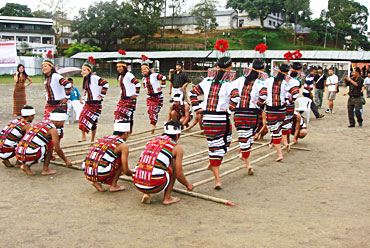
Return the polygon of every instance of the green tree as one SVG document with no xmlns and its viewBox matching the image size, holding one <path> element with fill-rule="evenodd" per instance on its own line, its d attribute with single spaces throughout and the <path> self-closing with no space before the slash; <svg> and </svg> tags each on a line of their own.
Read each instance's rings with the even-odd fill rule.
<svg viewBox="0 0 370 248">
<path fill-rule="evenodd" d="M 45 10 L 35 10 L 37 11 L 33 11 L 32 14 L 34 17 L 41 18 L 53 18 L 53 13 Z"/>
<path fill-rule="evenodd" d="M 26 17 L 32 17 L 31 9 L 26 5 L 23 5 L 15 3 L 6 3 L 6 5 L 2 8 L 0 10 L 0 15 L 5 16 L 9 16 Z"/>
<path fill-rule="evenodd" d="M 64 53 L 66 56 L 66 57 L 70 57 L 80 52 L 100 52 L 101 50 L 101 48 L 96 46 L 91 46 L 87 44 L 81 43 L 75 42 L 77 43 L 70 44 L 72 45 L 68 48 L 70 49 L 65 50 Z"/>
<path fill-rule="evenodd" d="M 136 21 L 134 26 L 140 36 L 144 41 L 144 48 L 146 49 L 150 37 L 154 36 L 157 32 L 160 26 L 160 15 L 162 11 L 163 0 L 131 0 L 131 3 L 134 10 L 134 14 L 133 19 Z"/>
<path fill-rule="evenodd" d="M 195 4 L 192 10 L 191 15 L 195 17 L 197 22 L 196 25 L 197 25 L 197 29 L 204 33 L 204 50 L 208 49 L 207 48 L 207 32 L 210 31 L 215 30 L 218 25 L 216 21 L 215 13 L 216 7 L 216 1 L 212 0 L 200 0 L 202 1 L 196 4 Z"/>
<path fill-rule="evenodd" d="M 246 11 L 248 15 L 249 18 L 253 20 L 258 18 L 260 21 L 261 28 L 265 27 L 264 26 L 264 21 L 268 16 L 269 14 L 274 13 L 284 13 L 284 7 L 283 0 L 228 0 L 227 3 L 226 7 L 230 7 L 239 11 Z"/>
<path fill-rule="evenodd" d="M 130 4 L 123 2 L 119 5 L 116 0 L 111 1 L 113 2 L 105 2 L 101 1 L 90 5 L 88 9 L 80 9 L 79 16 L 75 17 L 72 23 L 72 30 L 78 32 L 74 37 L 80 40 L 83 38 L 89 38 L 97 42 L 98 45 L 105 51 L 111 50 L 111 45 L 116 44 L 118 39 L 121 39 L 131 37 L 135 34 L 136 30 L 135 26 L 137 21 L 134 17 L 133 7 Z"/>
<path fill-rule="evenodd" d="M 170 0 L 169 6 L 167 6 L 171 9 L 172 15 L 171 13 L 172 19 L 172 29 L 174 29 L 173 22 L 176 15 L 177 17 L 180 13 L 182 8 L 185 1 L 183 0 Z"/>
<path fill-rule="evenodd" d="M 289 20 L 293 20 L 294 24 L 294 44 L 296 44 L 297 38 L 297 25 L 301 24 L 304 20 L 312 14 L 310 10 L 310 0 L 285 0 L 284 5 L 286 12 L 286 19 Z"/>
</svg>

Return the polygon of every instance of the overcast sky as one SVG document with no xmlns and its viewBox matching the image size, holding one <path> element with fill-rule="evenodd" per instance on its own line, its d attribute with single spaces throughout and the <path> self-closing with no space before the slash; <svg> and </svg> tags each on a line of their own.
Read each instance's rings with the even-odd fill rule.
<svg viewBox="0 0 370 248">
<path fill-rule="evenodd" d="M 95 0 L 84 0 L 80 1 L 72 0 L 0 0 L 0 7 L 2 7 L 8 2 L 17 3 L 27 5 L 32 9 L 32 11 L 39 9 L 39 8 L 48 10 L 46 3 L 62 1 L 67 4 L 65 5 L 69 7 L 67 7 L 70 11 L 67 18 L 73 19 L 73 16 L 78 15 L 79 8 L 86 8 L 92 3 L 97 1 Z M 313 13 L 313 17 L 317 17 L 320 16 L 321 10 L 326 9 L 328 5 L 328 0 L 311 0 L 310 8 Z M 355 0 L 359 2 L 367 7 L 370 12 L 370 0 Z M 186 6 L 187 9 L 191 8 L 191 6 L 197 3 L 197 0 L 188 0 Z M 224 8 L 226 4 L 227 0 L 219 0 L 220 4 L 219 9 Z M 370 24 L 370 19 L 369 22 Z"/>
</svg>

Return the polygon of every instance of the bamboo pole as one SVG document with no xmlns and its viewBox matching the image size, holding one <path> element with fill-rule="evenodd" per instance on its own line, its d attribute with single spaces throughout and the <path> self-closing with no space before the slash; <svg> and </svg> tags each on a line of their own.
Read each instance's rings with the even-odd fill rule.
<svg viewBox="0 0 370 248">
<path fill-rule="evenodd" d="M 208 195 L 186 190 L 173 187 L 172 191 L 186 195 L 202 199 L 218 203 L 224 204 L 230 206 L 235 206 L 235 202 L 234 204 L 232 201 L 220 198 L 215 197 Z M 121 176 L 120 175 L 119 179 L 131 182 L 133 182 L 133 179 L 129 177 Z"/>
<path fill-rule="evenodd" d="M 207 167 L 202 167 L 204 168 L 195 169 L 184 173 L 185 176 L 191 175 L 199 172 L 205 171 L 209 168 Z M 253 148 L 252 147 L 250 151 L 253 151 L 261 148 L 269 144 L 269 141 L 268 143 L 264 143 L 259 146 Z M 239 154 L 237 155 L 236 155 L 230 158 L 223 161 L 223 163 L 226 163 L 231 161 L 237 158 L 239 158 Z M 245 168 L 245 165 L 244 166 Z"/>
<path fill-rule="evenodd" d="M 221 177 L 228 175 L 237 171 L 241 169 L 245 168 L 245 165 L 240 165 L 242 166 L 239 166 L 224 172 L 220 174 L 220 178 Z M 278 152 L 275 150 L 250 162 L 250 165 L 254 164 Z M 210 178 L 203 180 L 193 184 L 195 188 L 201 185 L 205 184 L 214 180 L 214 177 L 210 177 Z M 293 143 L 293 142 L 289 144 L 290 145 L 294 144 Z M 284 149 L 285 149 L 285 147 L 281 148 Z"/>
<path fill-rule="evenodd" d="M 297 146 L 292 146 L 295 144 L 291 145 L 290 144 L 290 149 L 300 150 L 305 151 L 311 151 L 311 149 Z M 264 143 L 256 142 L 253 144 L 262 144 Z"/>
</svg>

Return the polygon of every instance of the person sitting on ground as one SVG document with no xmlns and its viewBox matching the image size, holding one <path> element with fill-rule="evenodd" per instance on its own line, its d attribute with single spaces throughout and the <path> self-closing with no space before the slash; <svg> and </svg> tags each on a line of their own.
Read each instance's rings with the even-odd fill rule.
<svg viewBox="0 0 370 248">
<path fill-rule="evenodd" d="M 35 109 L 30 106 L 24 106 L 21 112 L 21 117 L 10 121 L 0 132 L 0 159 L 2 159 L 5 166 L 8 167 L 15 167 L 19 168 L 20 164 L 17 160 L 15 165 L 10 163 L 9 159 L 15 156 L 15 150 L 19 142 L 26 132 L 31 128 L 31 124 L 34 119 L 35 113 Z"/>
<path fill-rule="evenodd" d="M 78 122 L 80 114 L 82 110 L 84 103 L 78 89 L 75 86 L 74 88 L 74 83 L 72 78 L 68 78 L 69 83 L 70 81 L 71 86 L 70 105 L 72 106 L 68 106 L 68 112 L 73 111 L 75 112 L 75 120 L 77 120 Z M 70 120 L 73 122 L 74 120 Z"/>
<path fill-rule="evenodd" d="M 173 98 L 173 102 L 170 106 L 169 114 L 168 116 L 168 120 L 166 121 L 174 120 L 178 121 L 184 126 L 188 126 L 188 124 L 191 120 L 190 109 L 190 107 L 188 103 L 183 101 L 182 99 L 182 95 L 180 94 L 175 94 Z"/>
<path fill-rule="evenodd" d="M 83 162 L 82 167 L 84 168 L 86 179 L 92 182 L 92 186 L 96 188 L 97 191 L 102 192 L 106 191 L 102 185 L 103 184 L 110 185 L 109 191 L 113 192 L 125 190 L 125 187 L 117 185 L 117 182 L 122 172 L 127 176 L 131 176 L 132 172 L 128 166 L 128 159 L 129 149 L 127 144 L 125 143 L 129 136 L 130 132 L 130 120 L 123 120 L 115 123 L 113 135 L 106 136 L 97 140 Z"/>
<path fill-rule="evenodd" d="M 199 123 L 200 130 L 203 130 L 202 120 L 203 118 L 203 112 L 201 111 L 203 111 L 203 107 L 201 107 L 202 110 L 198 110 L 200 111 L 195 112 L 195 117 L 193 122 L 189 127 L 184 130 L 184 131 L 188 131 L 190 130 Z M 203 106 L 204 104 L 205 103 L 201 100 L 199 100 L 200 105 Z"/>
<path fill-rule="evenodd" d="M 31 171 L 30 166 L 39 163 L 44 159 L 44 163 L 41 175 L 49 175 L 54 174 L 57 172 L 48 168 L 53 154 L 53 146 L 56 152 L 65 163 L 68 168 L 73 164 L 68 160 L 60 146 L 60 140 L 57 129 L 62 127 L 66 119 L 66 114 L 64 110 L 57 108 L 51 113 L 48 121 L 44 121 L 34 124 L 26 133 L 20 141 L 16 149 L 16 158 L 21 165 L 21 169 L 28 175 L 34 175 L 35 173 Z"/>
<path fill-rule="evenodd" d="M 187 181 L 182 169 L 183 149 L 177 142 L 179 140 L 181 133 L 181 123 L 177 121 L 170 121 L 165 124 L 164 130 L 164 134 L 148 141 L 145 149 L 141 155 L 139 160 L 139 164 L 135 167 L 133 174 L 134 183 L 137 189 L 143 193 L 142 203 L 150 204 L 150 194 L 158 193 L 164 190 L 163 205 L 179 202 L 180 198 L 170 196 L 176 179 L 187 188 L 188 191 L 193 191 L 194 186 Z"/>
<path fill-rule="evenodd" d="M 291 133 L 294 137 L 293 138 L 294 145 L 298 143 L 298 139 L 303 139 L 307 134 L 308 133 L 306 124 L 303 117 L 299 112 L 295 112 L 293 117 L 292 120 L 292 126 Z"/>
</svg>

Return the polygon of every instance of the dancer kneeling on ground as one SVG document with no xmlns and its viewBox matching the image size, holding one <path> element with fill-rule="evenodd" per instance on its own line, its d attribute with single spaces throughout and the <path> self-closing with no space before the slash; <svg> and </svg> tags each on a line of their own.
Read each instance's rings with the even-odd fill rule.
<svg viewBox="0 0 370 248">
<path fill-rule="evenodd" d="M 169 114 L 168 116 L 168 120 L 166 121 L 174 120 L 178 121 L 184 126 L 188 126 L 188 124 L 191 120 L 192 119 L 190 113 L 190 107 L 188 103 L 183 101 L 182 99 L 182 95 L 180 94 L 175 94 L 173 98 L 173 102 L 170 106 Z"/>
<path fill-rule="evenodd" d="M 308 133 L 306 124 L 303 117 L 299 112 L 295 112 L 292 119 L 292 125 L 291 134 L 294 135 L 293 140 L 294 144 L 296 144 L 298 143 L 298 139 L 303 139 L 307 134 Z"/>
<path fill-rule="evenodd" d="M 126 143 L 125 143 L 129 136 L 130 130 L 130 120 L 124 120 L 115 123 L 113 135 L 106 136 L 97 140 L 83 162 L 82 166 L 84 169 L 87 180 L 91 181 L 93 186 L 99 191 L 102 192 L 107 191 L 103 188 L 102 184 L 110 185 L 109 191 L 113 192 L 125 190 L 125 187 L 117 185 L 117 182 L 122 172 L 128 176 L 132 175 L 131 171 L 128 167 L 128 159 L 129 149 Z"/>
<path fill-rule="evenodd" d="M 9 121 L 9 123 L 1 130 L 0 135 L 0 157 L 3 161 L 4 165 L 7 167 L 20 167 L 20 164 L 17 160 L 15 165 L 12 165 L 9 160 L 11 158 L 15 156 L 15 150 L 19 142 L 26 132 L 31 128 L 31 124 L 34 119 L 35 113 L 35 109 L 30 106 L 25 106 L 21 111 L 21 118 L 17 118 L 13 120 Z"/>
<path fill-rule="evenodd" d="M 21 169 L 28 175 L 34 175 L 35 173 L 30 170 L 30 166 L 34 164 L 39 163 L 44 159 L 44 163 L 41 175 L 46 175 L 55 174 L 57 171 L 49 169 L 49 164 L 53 154 L 53 147 L 61 159 L 65 161 L 66 166 L 69 167 L 72 165 L 70 161 L 65 156 L 60 146 L 60 141 L 57 129 L 62 127 L 66 119 L 66 114 L 64 110 L 60 109 L 56 109 L 50 114 L 49 121 L 45 121 L 34 124 L 21 140 L 16 149 L 16 158 L 21 165 Z"/>
<path fill-rule="evenodd" d="M 183 149 L 177 142 L 179 140 L 181 132 L 181 124 L 177 121 L 170 121 L 165 124 L 164 134 L 148 141 L 145 149 L 141 155 L 139 163 L 135 168 L 133 174 L 134 183 L 138 190 L 143 192 L 142 203 L 150 203 L 150 194 L 158 193 L 164 190 L 163 204 L 169 204 L 177 202 L 181 199 L 180 198 L 170 196 L 176 179 L 187 188 L 188 191 L 193 191 L 194 186 L 187 181 L 182 169 Z"/>
<path fill-rule="evenodd" d="M 97 124 L 101 114 L 102 106 L 102 102 L 106 94 L 109 87 L 109 83 L 104 79 L 92 73 L 93 67 L 95 63 L 95 59 L 89 56 L 88 62 L 83 64 L 81 74 L 83 77 L 83 88 L 85 91 L 85 104 L 80 115 L 79 122 L 79 129 L 81 130 L 82 136 L 78 142 L 86 141 L 86 135 L 91 129 L 91 142 L 95 141 L 95 137 L 97 129 Z"/>
</svg>

